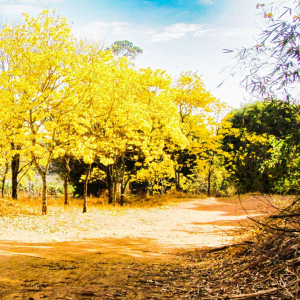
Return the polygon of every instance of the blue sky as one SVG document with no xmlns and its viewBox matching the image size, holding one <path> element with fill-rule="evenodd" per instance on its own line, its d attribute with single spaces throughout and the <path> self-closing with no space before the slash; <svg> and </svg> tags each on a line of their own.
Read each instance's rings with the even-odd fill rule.
<svg viewBox="0 0 300 300">
<path fill-rule="evenodd" d="M 167 0 L 161 1 L 117 0 L 0 0 L 0 18 L 4 22 L 22 18 L 21 13 L 26 12 L 34 16 L 38 14 L 43 8 L 52 9 L 56 8 L 59 15 L 67 18 L 73 29 L 74 35 L 104 42 L 107 46 L 118 40 L 128 40 L 143 49 L 144 53 L 136 59 L 136 66 L 141 67 L 150 67 L 154 69 L 164 69 L 172 76 L 177 76 L 183 71 L 197 71 L 212 94 L 233 107 L 239 107 L 241 103 L 253 99 L 238 87 L 239 77 L 227 80 L 220 89 L 215 88 L 223 81 L 225 75 L 220 73 L 223 68 L 234 64 L 235 62 L 230 55 L 223 54 L 222 49 L 235 49 L 255 44 L 254 37 L 258 37 L 260 31 L 256 23 L 258 11 L 256 9 L 256 5 L 259 0 Z M 266 0 L 262 3 L 269 3 L 273 0 Z"/>
</svg>

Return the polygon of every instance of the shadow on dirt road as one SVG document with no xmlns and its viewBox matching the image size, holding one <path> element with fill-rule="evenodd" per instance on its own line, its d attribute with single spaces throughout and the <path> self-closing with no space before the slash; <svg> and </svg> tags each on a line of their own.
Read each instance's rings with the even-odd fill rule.
<svg viewBox="0 0 300 300">
<path fill-rule="evenodd" d="M 224 244 L 232 239 L 225 240 L 222 236 L 227 229 L 226 237 L 229 229 L 235 228 L 237 219 L 230 214 L 234 208 L 229 205 L 217 203 L 214 199 L 204 202 L 194 201 L 173 206 L 164 216 L 164 210 L 157 222 L 161 222 L 161 230 L 156 228 L 152 233 L 149 228 L 146 237 L 133 237 L 119 238 L 107 237 L 102 239 L 39 243 L 27 243 L 15 241 L 2 241 L 0 247 L 0 299 L 21 299 L 32 300 L 47 299 L 51 300 L 58 299 L 80 300 L 87 299 L 200 299 L 204 292 L 199 287 L 199 279 L 206 277 L 204 268 L 199 267 L 195 269 L 195 259 L 192 265 L 186 258 L 186 253 L 205 246 Z M 167 223 L 177 217 L 174 227 L 167 228 Z M 182 232 L 193 239 L 175 238 Z M 221 226 L 217 228 L 213 222 L 218 222 L 220 215 L 223 223 L 215 223 Z M 206 210 L 210 212 L 213 218 L 207 218 Z M 205 262 L 196 259 L 198 266 Z M 184 217 L 182 226 L 180 218 L 181 213 Z M 201 222 L 196 222 L 198 214 Z M 191 218 L 194 213 L 196 217 Z M 163 219 L 165 215 L 168 219 Z"/>
<path fill-rule="evenodd" d="M 153 271 L 160 275 L 161 269 L 173 260 L 175 254 L 169 254 L 159 247 L 154 245 L 151 241 L 145 239 L 123 240 L 117 240 L 103 239 L 105 240 L 78 242 L 50 243 L 44 244 L 2 243 L 0 253 L 0 299 L 7 299 L 125 299 L 146 299 L 148 287 L 143 288 L 143 280 L 149 270 L 153 281 Z"/>
</svg>

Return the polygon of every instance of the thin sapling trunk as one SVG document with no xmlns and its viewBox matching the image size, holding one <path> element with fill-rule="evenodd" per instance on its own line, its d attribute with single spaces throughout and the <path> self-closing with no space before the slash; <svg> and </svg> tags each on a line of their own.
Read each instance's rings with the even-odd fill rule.
<svg viewBox="0 0 300 300">
<path fill-rule="evenodd" d="M 71 170 L 69 165 L 70 159 L 70 157 L 66 155 L 64 158 L 65 167 L 64 184 L 64 205 L 68 206 L 69 204 L 68 189 L 70 173 Z"/>
<path fill-rule="evenodd" d="M 6 161 L 4 174 L 2 178 L 2 189 L 1 194 L 2 192 L 2 197 L 6 196 L 5 195 L 5 186 L 6 178 L 8 171 L 9 167 L 9 163 L 7 162 Z"/>
<path fill-rule="evenodd" d="M 87 195 L 88 181 L 91 169 L 91 164 L 88 164 L 88 167 L 86 171 L 84 183 L 84 191 L 83 196 L 84 200 L 83 207 L 83 213 L 86 213 L 87 211 Z"/>
</svg>

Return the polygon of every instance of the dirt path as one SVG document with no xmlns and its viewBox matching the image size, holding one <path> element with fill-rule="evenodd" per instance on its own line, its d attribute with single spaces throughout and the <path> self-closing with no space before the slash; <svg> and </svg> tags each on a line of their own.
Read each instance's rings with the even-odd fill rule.
<svg viewBox="0 0 300 300">
<path fill-rule="evenodd" d="M 31 216 L 3 217 L 0 221 L 1 234 L 0 259 L 0 299 L 149 299 L 199 299 L 200 292 L 191 271 L 187 267 L 181 256 L 182 251 L 189 251 L 196 248 L 219 246 L 230 242 L 234 237 L 229 234 L 234 232 L 240 221 L 246 218 L 245 212 L 235 204 L 220 202 L 213 198 L 176 204 L 169 207 L 146 209 L 121 209 L 117 211 L 92 211 L 86 215 L 68 211 L 54 211 L 46 216 Z M 258 212 L 252 209 L 252 213 Z"/>
<path fill-rule="evenodd" d="M 82 214 L 80 210 L 70 210 L 52 209 L 47 216 L 35 215 L 27 215 L 7 216 L 0 218 L 0 239 L 4 241 L 12 241 L 36 243 L 41 243 L 71 241 L 78 241 L 92 239 L 115 238 L 119 239 L 126 238 L 144 238 L 153 239 L 159 244 L 177 247 L 188 247 L 217 246 L 228 242 L 233 238 L 227 233 L 239 225 L 238 221 L 247 217 L 243 211 L 234 204 L 222 203 L 213 198 L 209 198 L 176 204 L 168 207 L 144 209 L 134 208 L 128 208 L 113 210 L 104 210 L 90 209 L 89 213 Z"/>
</svg>

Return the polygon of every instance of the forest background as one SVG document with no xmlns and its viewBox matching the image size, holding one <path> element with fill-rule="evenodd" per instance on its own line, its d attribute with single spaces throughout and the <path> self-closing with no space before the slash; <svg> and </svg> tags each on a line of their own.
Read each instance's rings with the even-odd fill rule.
<svg viewBox="0 0 300 300">
<path fill-rule="evenodd" d="M 139 69 L 134 65 L 134 58 L 143 51 L 128 41 L 118 41 L 108 48 L 102 44 L 74 38 L 66 19 L 45 10 L 35 19 L 24 13 L 24 21 L 3 27 L 1 34 L 1 136 L 2 196 L 6 192 L 7 181 L 11 182 L 11 196 L 17 200 L 19 188 L 29 196 L 42 196 L 42 213 L 47 214 L 48 173 L 58 173 L 63 180 L 65 205 L 68 205 L 69 190 L 84 199 L 83 212 L 87 212 L 87 197 L 89 193 L 97 196 L 106 195 L 108 203 L 124 203 L 126 194 L 143 195 L 163 194 L 172 189 L 194 193 L 205 193 L 225 196 L 235 192 L 261 191 L 265 193 L 296 193 L 298 184 L 298 107 L 288 92 L 286 101 L 271 93 L 265 95 L 265 101 L 252 104 L 228 113 L 226 105 L 209 93 L 197 73 L 183 72 L 176 80 L 172 80 L 163 70 Z M 274 21 L 273 12 L 266 12 L 265 5 L 257 5 L 266 20 Z M 33 187 L 37 172 L 42 180 L 42 191 L 36 191 Z M 268 49 L 263 43 L 247 51 L 259 51 L 265 56 Z M 245 62 L 247 58 L 244 51 L 239 54 L 240 61 Z M 259 93 L 268 91 L 257 81 L 255 88 L 260 84 Z M 293 58 L 289 48 L 286 56 Z M 298 22 L 294 15 L 292 22 Z M 281 86 L 287 86 L 286 80 Z"/>
</svg>

